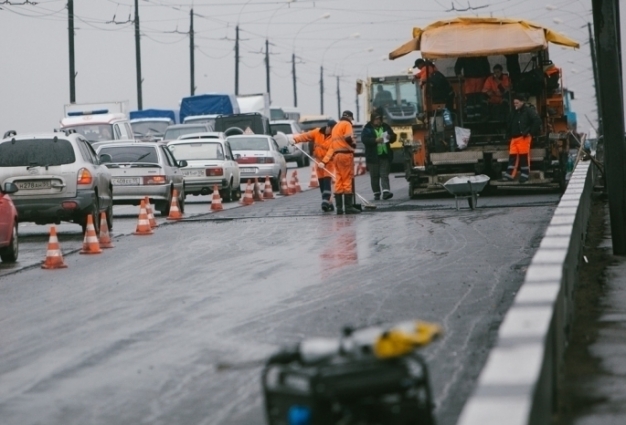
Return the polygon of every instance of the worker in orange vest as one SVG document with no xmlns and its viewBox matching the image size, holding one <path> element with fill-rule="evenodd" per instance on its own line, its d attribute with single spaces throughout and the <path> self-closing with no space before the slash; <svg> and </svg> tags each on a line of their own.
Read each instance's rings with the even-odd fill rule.
<svg viewBox="0 0 626 425">
<path fill-rule="evenodd" d="M 507 140 L 510 140 L 509 157 L 508 167 L 503 177 L 503 181 L 514 181 L 519 167 L 519 183 L 524 183 L 528 181 L 530 177 L 530 157 L 532 137 L 538 136 L 541 129 L 541 119 L 532 105 L 526 103 L 526 99 L 524 95 L 520 94 L 513 95 L 513 104 L 514 108 L 509 115 L 506 131 Z"/>
<path fill-rule="evenodd" d="M 332 129 L 337 123 L 332 119 L 328 121 L 326 126 L 314 129 L 298 135 L 294 135 L 290 141 L 294 143 L 300 143 L 311 142 L 311 147 L 312 155 L 316 163 L 320 163 L 325 156 L 330 146 L 332 137 Z M 334 206 L 331 200 L 332 190 L 332 180 L 331 173 L 335 174 L 331 162 L 326 169 L 316 167 L 316 172 L 322 199 L 321 207 L 324 212 L 335 211 Z"/>
<path fill-rule="evenodd" d="M 342 114 L 340 121 L 334 127 L 331 134 L 331 145 L 326 154 L 319 165 L 320 168 L 325 168 L 328 163 L 332 160 L 334 166 L 336 179 L 335 184 L 335 195 L 337 207 L 337 214 L 357 214 L 362 211 L 354 207 L 354 191 L 353 187 L 354 171 L 354 152 L 356 145 L 356 141 L 353 134 L 352 125 L 354 118 L 352 111 L 345 110 Z"/>
</svg>

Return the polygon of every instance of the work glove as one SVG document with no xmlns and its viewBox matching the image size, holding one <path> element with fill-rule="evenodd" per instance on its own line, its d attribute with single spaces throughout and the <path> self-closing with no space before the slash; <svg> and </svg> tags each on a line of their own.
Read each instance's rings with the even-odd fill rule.
<svg viewBox="0 0 626 425">
<path fill-rule="evenodd" d="M 320 162 L 317 164 L 318 168 L 323 169 L 325 169 L 325 164 L 322 162 Z"/>
<path fill-rule="evenodd" d="M 295 141 L 293 135 L 289 135 L 288 138 L 288 144 L 291 146 L 295 146 Z"/>
</svg>

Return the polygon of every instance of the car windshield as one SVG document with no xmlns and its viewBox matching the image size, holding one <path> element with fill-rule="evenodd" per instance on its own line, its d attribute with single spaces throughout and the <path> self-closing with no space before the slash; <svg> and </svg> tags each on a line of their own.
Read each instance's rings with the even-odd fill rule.
<svg viewBox="0 0 626 425">
<path fill-rule="evenodd" d="M 113 146 L 101 148 L 98 152 L 99 155 L 106 154 L 110 155 L 112 159 L 110 162 L 115 163 L 128 163 L 132 162 L 151 163 L 158 163 L 158 156 L 156 148 L 152 146 L 141 146 L 141 144 L 137 146 Z"/>
<path fill-rule="evenodd" d="M 266 150 L 264 151 L 270 150 L 269 146 L 268 139 L 259 137 L 255 138 L 249 137 L 251 138 L 229 138 L 230 145 L 233 151 L 237 151 Z"/>
<path fill-rule="evenodd" d="M 170 128 L 167 129 L 164 134 L 164 139 L 169 140 L 174 140 L 179 138 L 180 136 L 193 133 L 206 132 L 207 130 L 206 126 L 193 125 L 189 125 L 189 126 Z"/>
<path fill-rule="evenodd" d="M 76 160 L 73 147 L 69 141 L 61 139 L 31 139 L 27 140 L 18 140 L 14 142 L 10 141 L 0 144 L 0 167 L 54 166 L 74 163 Z"/>
<path fill-rule="evenodd" d="M 283 123 L 279 124 L 271 124 L 271 131 L 272 135 L 276 135 L 278 131 L 279 131 L 285 134 L 293 134 L 292 128 L 290 124 L 286 123 Z"/>
<path fill-rule="evenodd" d="M 92 142 L 113 140 L 113 129 L 111 124 L 89 124 L 87 125 L 80 125 L 64 127 L 64 129 L 71 129 L 76 131 L 76 133 L 82 134 L 88 141 Z"/>
<path fill-rule="evenodd" d="M 185 120 L 185 124 L 190 123 L 188 124 L 204 123 L 208 124 L 211 129 L 215 129 L 215 118 L 203 117 L 199 117 L 195 118 L 186 118 Z"/>
<path fill-rule="evenodd" d="M 181 143 L 172 144 L 168 146 L 170 150 L 174 155 L 177 160 L 224 160 L 224 155 L 222 145 L 219 143 L 213 143 L 187 143 L 179 144 Z"/>
<path fill-rule="evenodd" d="M 135 135 L 139 136 L 158 135 L 162 135 L 170 124 L 166 121 L 142 121 L 138 122 L 131 123 L 132 128 Z"/>
<path fill-rule="evenodd" d="M 371 90 L 372 108 L 386 108 L 393 107 L 412 106 L 417 111 L 421 111 L 421 96 L 419 86 L 408 81 L 399 81 L 373 84 Z"/>
</svg>

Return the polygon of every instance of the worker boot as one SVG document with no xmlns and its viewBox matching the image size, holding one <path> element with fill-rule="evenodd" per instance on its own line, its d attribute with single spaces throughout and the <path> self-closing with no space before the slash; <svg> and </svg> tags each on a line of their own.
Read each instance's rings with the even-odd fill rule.
<svg viewBox="0 0 626 425">
<path fill-rule="evenodd" d="M 337 215 L 343 215 L 344 213 L 344 195 L 342 194 L 335 194 L 336 203 L 336 207 Z"/>
<path fill-rule="evenodd" d="M 360 214 L 361 212 L 359 209 L 355 208 L 354 204 L 353 203 L 354 199 L 354 195 L 352 194 L 345 194 L 344 196 L 345 210 L 345 214 Z"/>
</svg>

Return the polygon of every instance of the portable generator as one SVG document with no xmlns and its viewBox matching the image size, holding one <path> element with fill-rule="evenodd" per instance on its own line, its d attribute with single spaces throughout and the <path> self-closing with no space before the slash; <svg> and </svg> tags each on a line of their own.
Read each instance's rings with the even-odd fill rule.
<svg viewBox="0 0 626 425">
<path fill-rule="evenodd" d="M 341 339 L 311 339 L 303 341 L 296 347 L 284 349 L 269 359 L 263 369 L 262 380 L 265 402 L 267 425 L 434 425 L 433 408 L 427 366 L 422 357 L 415 352 L 415 344 L 408 352 L 404 347 L 394 355 L 380 356 L 377 347 L 381 340 L 390 336 L 388 331 L 369 329 L 359 336 L 348 330 Z M 371 342 L 363 343 L 364 335 Z"/>
</svg>

